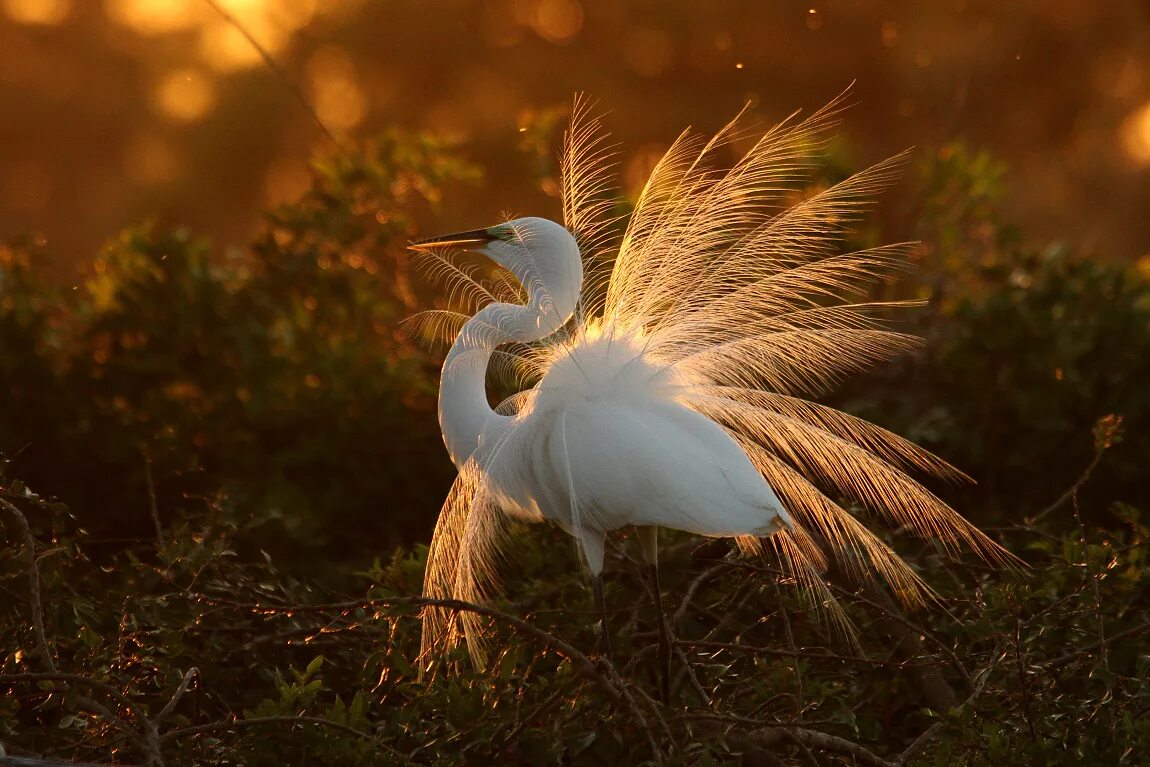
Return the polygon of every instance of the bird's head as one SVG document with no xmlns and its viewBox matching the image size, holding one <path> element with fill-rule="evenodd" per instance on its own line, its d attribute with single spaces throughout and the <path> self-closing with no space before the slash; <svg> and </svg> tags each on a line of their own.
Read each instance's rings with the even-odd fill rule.
<svg viewBox="0 0 1150 767">
<path fill-rule="evenodd" d="M 540 307 L 545 315 L 561 318 L 559 325 L 573 312 L 578 302 L 583 276 L 582 262 L 578 245 L 573 235 L 562 225 L 541 217 L 523 217 L 490 227 L 434 237 L 412 243 L 410 249 L 421 250 L 450 246 L 456 246 L 482 254 L 513 273 L 527 291 L 531 303 Z"/>
</svg>

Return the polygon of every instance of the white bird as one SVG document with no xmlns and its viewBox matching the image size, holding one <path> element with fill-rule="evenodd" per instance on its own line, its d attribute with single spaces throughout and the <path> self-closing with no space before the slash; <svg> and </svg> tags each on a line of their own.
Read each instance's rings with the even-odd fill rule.
<svg viewBox="0 0 1150 767">
<path fill-rule="evenodd" d="M 803 191 L 818 163 L 812 156 L 835 121 L 839 99 L 800 122 L 793 116 L 752 141 L 741 114 L 708 140 L 686 130 L 657 163 L 632 212 L 612 263 L 602 259 L 612 226 L 608 179 L 612 152 L 585 103 L 577 100 L 562 156 L 564 225 L 533 216 L 413 244 L 485 304 L 473 317 L 434 311 L 423 318 L 457 334 L 443 365 L 438 410 L 444 441 L 460 474 L 442 510 L 428 554 L 424 596 L 482 603 L 493 596 L 495 566 L 506 517 L 554 522 L 574 537 L 591 577 L 601 611 L 605 535 L 636 525 L 643 553 L 656 575 L 656 532 L 659 526 L 736 540 L 752 552 L 766 539 L 799 583 L 846 625 L 821 576 L 827 552 L 851 572 L 880 574 L 905 602 L 923 602 L 930 589 L 894 552 L 834 499 L 845 496 L 951 551 L 965 543 L 986 559 L 1005 563 L 1010 556 L 907 474 L 908 468 L 953 478 L 962 474 L 916 445 L 871 423 L 802 398 L 826 391 L 846 374 L 916 346 L 917 338 L 885 330 L 874 314 L 892 305 L 854 302 L 859 293 L 905 259 L 907 243 L 840 254 L 842 240 L 870 196 L 890 183 L 902 158 L 895 157 L 814 194 Z M 484 665 L 483 623 L 474 615 L 430 607 L 424 611 L 422 661 L 429 665 L 463 639 L 476 665 Z M 437 251 L 453 244 L 485 255 L 512 275 L 485 287 Z M 493 361 L 510 364 L 526 379 L 525 388 L 493 410 L 485 382 Z M 665 669 L 670 657 L 665 632 L 659 652 Z M 743 141 L 749 148 L 731 162 L 724 162 Z M 609 651 L 605 618 L 601 640 Z"/>
</svg>

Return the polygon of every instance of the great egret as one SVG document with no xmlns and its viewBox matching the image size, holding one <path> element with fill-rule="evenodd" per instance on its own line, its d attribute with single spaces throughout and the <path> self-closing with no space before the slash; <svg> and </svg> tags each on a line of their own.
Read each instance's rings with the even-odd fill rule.
<svg viewBox="0 0 1150 767">
<path fill-rule="evenodd" d="M 413 244 L 486 304 L 472 317 L 436 312 L 426 317 L 456 335 L 443 365 L 438 413 L 446 446 L 460 473 L 439 517 L 429 551 L 424 584 L 425 596 L 483 602 L 490 597 L 504 516 L 553 521 L 574 537 L 586 563 L 601 612 L 605 534 L 636 525 L 643 553 L 657 578 L 656 528 L 667 527 L 708 536 L 735 537 L 742 549 L 757 550 L 765 539 L 801 585 L 845 623 L 820 574 L 827 564 L 824 550 L 854 573 L 877 572 L 906 603 L 922 602 L 930 589 L 892 550 L 832 498 L 850 498 L 951 551 L 962 542 L 989 560 L 1006 561 L 1009 555 L 903 471 L 913 469 L 953 478 L 961 472 L 906 440 L 866 421 L 802 398 L 823 392 L 844 375 L 913 347 L 918 339 L 882 329 L 874 314 L 892 304 L 852 303 L 852 297 L 905 259 L 908 243 L 840 253 L 840 243 L 870 196 L 890 183 L 903 157 L 895 157 L 814 194 L 801 195 L 815 164 L 811 156 L 835 121 L 839 99 L 801 121 L 793 116 L 751 141 L 741 113 L 709 140 L 686 130 L 657 163 L 633 210 L 612 264 L 600 262 L 612 224 L 608 192 L 611 150 L 585 104 L 577 100 L 564 148 L 562 171 L 564 225 L 533 216 Z M 474 615 L 429 607 L 423 614 L 422 660 L 426 666 L 463 638 L 476 665 L 485 664 L 482 626 Z M 437 251 L 447 245 L 482 253 L 514 276 L 489 288 L 475 281 Z M 493 359 L 511 363 L 533 383 L 492 409 L 484 382 Z M 670 663 L 662 604 L 661 662 Z M 750 145 L 732 164 L 722 162 L 743 141 Z"/>
</svg>

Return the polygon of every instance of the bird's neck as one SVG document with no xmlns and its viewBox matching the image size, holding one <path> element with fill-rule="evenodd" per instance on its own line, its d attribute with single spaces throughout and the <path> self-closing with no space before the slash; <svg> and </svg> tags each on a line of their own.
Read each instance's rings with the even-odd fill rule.
<svg viewBox="0 0 1150 767">
<path fill-rule="evenodd" d="M 446 447 L 455 465 L 461 468 L 478 448 L 482 434 L 493 438 L 494 433 L 509 425 L 511 418 L 497 414 L 489 404 L 486 389 L 486 373 L 493 352 L 499 345 L 512 342 L 529 343 L 543 339 L 562 327 L 574 312 L 575 301 L 565 301 L 558 307 L 550 295 L 543 297 L 533 295 L 530 303 L 524 306 L 497 302 L 486 306 L 464 325 L 448 353 L 443 366 L 439 396 L 439 419 Z"/>
</svg>

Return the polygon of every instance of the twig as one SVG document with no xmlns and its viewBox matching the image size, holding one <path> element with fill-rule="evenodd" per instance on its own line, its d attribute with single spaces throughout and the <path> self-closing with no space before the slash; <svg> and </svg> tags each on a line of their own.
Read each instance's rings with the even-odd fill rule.
<svg viewBox="0 0 1150 767">
<path fill-rule="evenodd" d="M 862 745 L 838 736 L 810 729 L 790 726 L 783 726 L 749 732 L 745 738 L 756 746 L 765 747 L 774 746 L 789 740 L 802 746 L 808 746 L 849 755 L 859 762 L 876 767 L 896 767 L 896 763 L 884 759 Z"/>
<path fill-rule="evenodd" d="M 1032 741 L 1037 742 L 1037 735 L 1033 721 L 1032 715 L 1030 686 L 1023 655 L 1021 635 L 1021 623 L 1018 617 L 1017 611 L 1015 611 L 1015 624 L 1014 637 L 1015 653 L 1020 685 L 1022 693 L 1024 715 Z"/>
<path fill-rule="evenodd" d="M 782 619 L 788 646 L 793 654 L 799 651 L 793 635 L 791 624 L 782 596 L 777 579 L 770 579 L 778 601 L 779 611 Z M 796 716 L 800 716 L 805 707 L 803 682 L 798 662 L 793 667 L 796 685 Z"/>
<path fill-rule="evenodd" d="M 140 447 L 144 458 L 145 477 L 149 501 L 149 509 L 151 517 L 155 530 L 157 547 L 162 546 L 163 536 L 163 531 L 159 516 L 158 505 L 153 476 L 152 465 L 152 461 L 146 443 Z"/>
<path fill-rule="evenodd" d="M 955 709 L 956 713 L 963 711 L 971 705 L 981 694 L 995 667 L 1005 656 L 1003 649 L 1004 640 L 998 644 L 992 653 L 990 662 L 981 670 L 974 674 L 974 683 L 971 693 L 963 703 Z M 893 762 L 894 767 L 904 767 L 933 740 L 944 727 L 945 723 L 940 721 L 935 723 L 915 739 Z"/>
<path fill-rule="evenodd" d="M 358 607 L 410 607 L 414 608 L 437 607 L 449 610 L 470 612 L 503 622 L 541 642 L 560 655 L 570 660 L 583 675 L 593 681 L 613 700 L 621 699 L 621 691 L 602 671 L 599 666 L 572 645 L 549 632 L 496 608 L 452 599 L 437 599 L 418 597 L 387 597 L 327 604 L 282 606 L 269 606 L 258 603 L 241 603 L 194 594 L 190 596 L 212 603 L 263 614 L 314 612 L 354 609 Z"/>
<path fill-rule="evenodd" d="M 694 690 L 698 694 L 703 705 L 709 708 L 713 705 L 711 699 L 701 684 L 693 668 L 680 643 L 676 642 L 674 645 L 674 650 L 682 663 L 686 674 L 691 683 Z"/>
<path fill-rule="evenodd" d="M 679 606 L 676 610 L 672 617 L 672 625 L 678 626 L 684 618 L 692 600 L 695 594 L 702 584 L 717 572 L 727 566 L 727 563 L 722 561 L 705 570 L 693 579 L 686 590 Z"/>
<path fill-rule="evenodd" d="M 515 742 L 520 734 L 528 725 L 536 720 L 544 713 L 554 706 L 562 698 L 567 694 L 566 690 L 561 687 L 550 696 L 519 722 L 503 740 L 504 748 L 506 748 Z M 570 697 L 573 699 L 577 697 L 577 694 Z"/>
<path fill-rule="evenodd" d="M 1080 532 L 1080 540 L 1082 545 L 1085 571 L 1090 581 L 1094 598 L 1095 613 L 1098 629 L 1099 640 L 1097 645 L 1100 649 L 1104 668 L 1109 672 L 1109 662 L 1108 651 L 1104 629 L 1101 600 L 1098 582 L 1101 576 L 1094 570 L 1088 542 L 1086 529 L 1081 516 L 1077 496 L 1077 488 L 1072 492 L 1073 510 Z"/>
<path fill-rule="evenodd" d="M 192 735 L 221 730 L 226 730 L 243 727 L 273 724 L 312 724 L 338 730 L 373 742 L 394 754 L 399 755 L 396 751 L 382 742 L 375 736 L 344 724 L 321 717 L 309 716 L 271 716 L 212 722 L 175 729 L 162 734 L 159 739 L 164 742 Z"/>
<path fill-rule="evenodd" d="M 158 728 L 175 707 L 187 690 L 193 678 L 194 678 L 199 685 L 200 675 L 200 670 L 196 667 L 192 667 L 186 673 L 177 689 L 163 709 L 154 717 L 153 722 L 154 726 Z"/>
<path fill-rule="evenodd" d="M 1077 492 L 1083 487 L 1099 464 L 1109 445 L 1105 444 L 1096 445 L 1094 456 L 1090 463 L 1073 484 L 1055 501 L 1032 517 L 1024 518 L 1025 526 L 1032 526 L 1063 506 L 1070 500 L 1075 497 Z"/>
<path fill-rule="evenodd" d="M 923 639 L 929 640 L 950 662 L 951 666 L 957 670 L 969 685 L 971 676 L 952 649 L 926 628 L 912 621 L 898 611 L 893 610 L 866 596 L 845 589 L 832 582 L 827 584 L 831 590 L 853 598 L 879 611 L 886 617 L 903 625 Z"/>
<path fill-rule="evenodd" d="M 239 31 L 242 36 L 248 41 L 259 54 L 266 65 L 292 92 L 324 134 L 336 148 L 342 148 L 340 143 L 320 117 L 316 109 L 295 81 L 293 81 L 265 47 L 258 41 L 254 37 L 249 30 L 215 0 L 203 0 L 229 24 Z"/>
<path fill-rule="evenodd" d="M 86 686 L 98 691 L 114 700 L 125 708 L 138 720 L 143 721 L 146 717 L 135 703 L 114 686 L 77 674 L 57 672 L 34 672 L 17 674 L 0 674 L 0 684 L 34 684 L 40 682 L 62 682 Z M 119 717 L 113 714 L 107 714 L 113 719 L 122 721 Z"/>
<path fill-rule="evenodd" d="M 47 641 L 42 609 L 40 583 L 36 558 L 35 540 L 25 516 L 15 505 L 0 497 L 0 504 L 14 521 L 23 540 L 29 583 L 29 599 L 33 628 L 36 636 L 38 650 L 45 667 L 51 672 L 57 671 L 51 651 Z"/>
<path fill-rule="evenodd" d="M 1058 657 L 1043 664 L 1043 669 L 1054 669 L 1071 662 L 1085 654 L 1101 647 L 1102 643 L 1099 641 Z M 1139 634 L 1150 630 L 1150 623 L 1145 623 L 1112 635 L 1105 641 L 1112 643 L 1130 636 Z"/>
<path fill-rule="evenodd" d="M 839 661 L 857 663 L 883 667 L 903 669 L 919 666 L 937 666 L 939 662 L 914 664 L 908 661 L 892 662 L 851 655 L 841 655 L 836 653 L 781 649 L 755 646 L 737 643 L 731 643 L 697 640 L 676 640 L 676 644 L 680 646 L 707 649 L 740 651 L 752 654 L 781 657 Z"/>
<path fill-rule="evenodd" d="M 77 705 L 94 712 L 133 737 L 144 756 L 148 767 L 162 767 L 162 759 L 154 726 L 143 713 L 130 699 L 113 686 L 79 675 L 59 672 L 55 664 L 46 636 L 34 537 L 24 514 L 14 505 L 0 497 L 0 504 L 15 522 L 23 538 L 29 581 L 29 598 L 33 627 L 37 642 L 38 651 L 48 672 L 7 675 L 0 675 L 0 683 L 25 683 L 43 681 L 86 686 L 99 690 L 122 705 L 135 716 L 138 722 L 139 730 L 133 728 L 108 707 L 86 696 L 77 696 L 73 699 Z"/>
<path fill-rule="evenodd" d="M 45 673 L 4 674 L 0 675 L 0 684 L 31 684 L 41 682 L 57 682 L 90 687 L 103 693 L 131 712 L 138 722 L 138 729 L 133 727 L 108 707 L 85 696 L 77 696 L 73 699 L 77 705 L 94 712 L 119 729 L 132 739 L 143 754 L 147 767 L 164 767 L 155 728 L 139 708 L 123 693 L 111 685 L 76 674 L 56 672 Z"/>
</svg>

